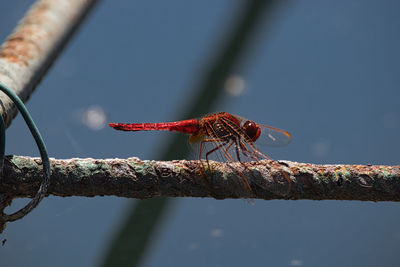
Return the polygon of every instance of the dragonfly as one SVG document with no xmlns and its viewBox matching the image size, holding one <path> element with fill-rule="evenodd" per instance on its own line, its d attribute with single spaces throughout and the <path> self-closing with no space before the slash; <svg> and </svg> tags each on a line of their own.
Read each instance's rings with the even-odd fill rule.
<svg viewBox="0 0 400 267">
<path fill-rule="evenodd" d="M 117 130 L 126 131 L 174 131 L 182 133 L 189 134 L 189 142 L 200 142 L 199 154 L 198 156 L 200 161 L 203 153 L 205 152 L 205 158 L 209 167 L 209 156 L 214 153 L 218 153 L 226 160 L 232 162 L 239 162 L 243 163 L 243 158 L 249 160 L 258 160 L 267 159 L 271 160 L 271 158 L 263 152 L 256 146 L 256 141 L 268 146 L 280 146 L 288 144 L 291 139 L 291 134 L 285 130 L 257 123 L 253 121 L 225 112 L 219 112 L 217 113 L 209 114 L 197 119 L 191 119 L 173 122 L 149 123 L 109 123 L 109 126 Z M 213 144 L 211 149 L 204 151 L 207 143 Z M 250 188 L 246 178 L 245 180 L 247 187 Z"/>
</svg>

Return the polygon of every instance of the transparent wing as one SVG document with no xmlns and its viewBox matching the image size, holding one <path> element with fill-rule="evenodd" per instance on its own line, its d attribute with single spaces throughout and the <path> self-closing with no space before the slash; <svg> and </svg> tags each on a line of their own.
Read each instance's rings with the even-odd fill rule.
<svg viewBox="0 0 400 267">
<path fill-rule="evenodd" d="M 260 136 L 256 141 L 257 145 L 272 146 L 284 146 L 291 142 L 291 134 L 288 132 L 284 130 L 265 125 L 258 124 L 261 130 L 261 134 Z"/>
<path fill-rule="evenodd" d="M 291 136 L 287 131 L 277 128 L 265 125 L 257 124 L 261 131 L 259 138 L 254 142 L 251 138 L 250 139 L 242 128 L 243 123 L 249 120 L 236 115 L 232 115 L 240 122 L 240 125 L 229 117 L 219 117 L 213 124 L 209 123 L 204 124 L 207 133 L 206 136 L 201 136 L 199 141 L 202 143 L 201 158 L 215 159 L 219 161 L 244 161 L 266 159 L 270 159 L 270 157 L 264 153 L 257 147 L 258 145 L 273 146 L 282 146 L 287 144 L 291 141 Z"/>
<path fill-rule="evenodd" d="M 208 154 L 208 159 L 215 159 L 218 161 L 235 161 L 235 157 L 231 151 L 232 146 L 232 142 L 217 133 L 213 127 L 213 125 L 207 123 L 205 126 L 207 130 L 208 136 L 203 139 L 209 141 L 204 143 L 204 147 Z M 221 118 L 218 121 L 223 123 L 218 125 L 223 128 L 222 132 L 226 132 L 228 134 L 234 132 L 234 126 L 228 122 Z"/>
<path fill-rule="evenodd" d="M 226 150 L 231 156 L 236 158 L 236 160 L 241 161 L 248 161 L 264 159 L 270 159 L 270 157 L 265 154 L 257 148 L 253 141 L 247 135 L 243 130 L 234 123 L 230 123 L 228 120 L 222 119 L 225 123 L 227 129 L 232 132 L 234 137 L 230 144 L 229 150 Z M 236 116 L 240 120 L 243 124 L 243 118 Z"/>
<path fill-rule="evenodd" d="M 259 126 L 261 130 L 261 134 L 260 137 L 254 142 L 258 145 L 274 147 L 283 146 L 287 145 L 291 140 L 291 134 L 288 132 L 284 130 L 266 125 L 261 124 L 257 124 L 257 126 Z M 243 123 L 249 119 L 247 119 L 237 115 L 233 115 Z"/>
</svg>

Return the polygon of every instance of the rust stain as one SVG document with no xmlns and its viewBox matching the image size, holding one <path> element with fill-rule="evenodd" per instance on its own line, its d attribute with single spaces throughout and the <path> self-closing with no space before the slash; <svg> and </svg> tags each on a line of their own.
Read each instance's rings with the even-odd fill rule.
<svg viewBox="0 0 400 267">
<path fill-rule="evenodd" d="M 10 62 L 18 64 L 22 66 L 29 66 L 31 60 L 39 56 L 41 51 L 40 47 L 38 44 L 42 39 L 52 37 L 50 33 L 46 31 L 44 25 L 50 23 L 48 16 L 46 16 L 50 8 L 49 4 L 42 2 L 38 4 L 29 12 L 15 32 L 11 34 L 4 44 L 2 46 L 0 50 L 0 57 Z"/>
<path fill-rule="evenodd" d="M 25 40 L 24 37 L 16 37 L 12 36 L 4 45 L 0 52 L 0 56 L 11 62 L 22 64 L 28 67 L 29 63 L 29 60 L 33 59 L 37 53 L 37 46 L 28 41 Z"/>
<path fill-rule="evenodd" d="M 49 10 L 51 10 L 51 6 L 47 3 L 42 1 L 43 2 L 38 2 L 33 9 L 30 10 L 27 15 L 24 19 L 24 23 L 29 24 L 40 24 L 46 21 L 46 15 Z"/>
</svg>

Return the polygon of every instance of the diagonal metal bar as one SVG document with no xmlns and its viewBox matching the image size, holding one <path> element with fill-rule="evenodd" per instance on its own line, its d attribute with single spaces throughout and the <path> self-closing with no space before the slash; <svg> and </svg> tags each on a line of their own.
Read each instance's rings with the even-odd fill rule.
<svg viewBox="0 0 400 267">
<path fill-rule="evenodd" d="M 400 201 L 400 166 L 358 165 L 322 165 L 284 161 L 263 161 L 249 162 L 244 165 L 240 163 L 226 163 L 210 162 L 211 170 L 204 169 L 204 164 L 198 161 L 143 161 L 137 158 L 127 159 L 87 159 L 51 160 L 52 182 L 48 189 L 48 194 L 65 197 L 72 196 L 84 196 L 88 197 L 110 195 L 122 197 L 144 199 L 156 197 L 212 197 L 218 199 L 232 198 L 277 199 L 349 200 L 380 201 Z M 31 197 L 36 193 L 35 188 L 41 183 L 41 158 L 36 158 L 17 156 L 9 156 L 5 158 L 4 169 L 5 176 L 0 185 L 0 192 L 7 192 L 14 197 Z M 250 193 L 243 180 L 243 174 L 247 179 L 252 189 Z"/>
<path fill-rule="evenodd" d="M 67 42 L 97 1 L 98 0 L 38 0 L 30 9 L 14 31 L 7 39 L 0 48 L 0 81 L 16 93 L 23 102 L 27 101 L 37 85 L 60 53 Z M 2 93 L 0 93 L 0 110 L 7 128 L 11 123 L 12 119 L 16 116 L 17 110 L 10 99 Z"/>
</svg>

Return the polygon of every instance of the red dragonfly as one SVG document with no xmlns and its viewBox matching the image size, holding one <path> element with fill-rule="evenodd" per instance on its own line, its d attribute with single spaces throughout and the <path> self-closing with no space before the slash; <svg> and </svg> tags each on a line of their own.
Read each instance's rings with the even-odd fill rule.
<svg viewBox="0 0 400 267">
<path fill-rule="evenodd" d="M 174 122 L 152 123 L 109 123 L 109 126 L 117 130 L 128 131 L 145 131 L 158 130 L 175 131 L 191 135 L 188 141 L 193 142 L 200 141 L 199 161 L 201 158 L 205 143 L 211 143 L 215 146 L 206 152 L 205 157 L 208 164 L 208 156 L 217 150 L 229 161 L 241 161 L 240 155 L 244 156 L 248 159 L 258 160 L 265 159 L 271 159 L 267 155 L 260 151 L 255 144 L 256 141 L 263 140 L 266 145 L 284 145 L 290 142 L 291 136 L 287 131 L 265 125 L 255 123 L 254 121 L 249 120 L 224 112 L 210 114 L 197 119 L 192 119 Z M 233 147 L 233 152 L 229 150 Z"/>
</svg>

